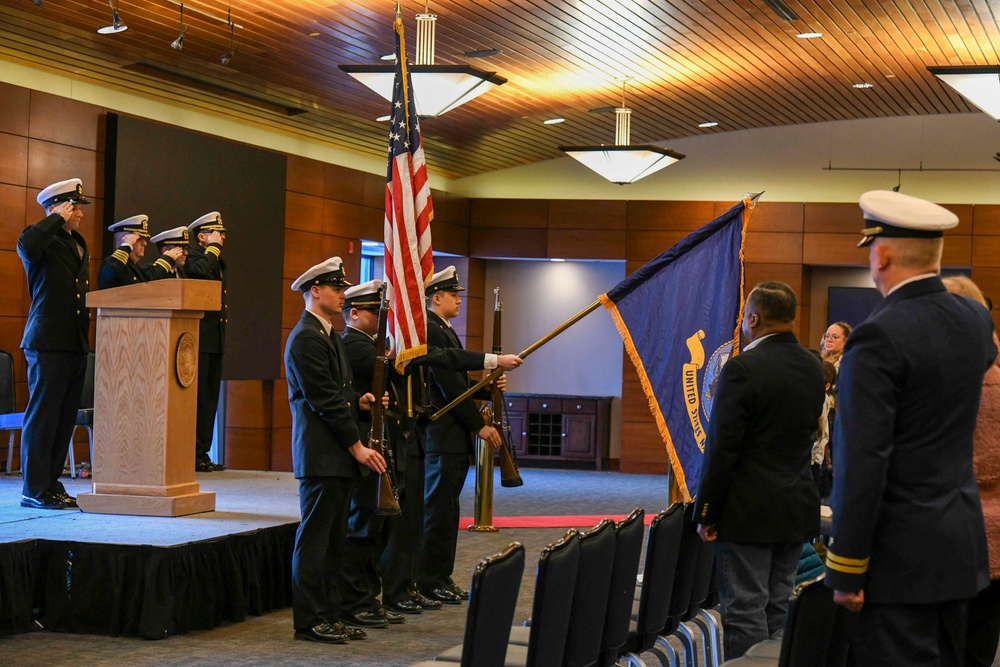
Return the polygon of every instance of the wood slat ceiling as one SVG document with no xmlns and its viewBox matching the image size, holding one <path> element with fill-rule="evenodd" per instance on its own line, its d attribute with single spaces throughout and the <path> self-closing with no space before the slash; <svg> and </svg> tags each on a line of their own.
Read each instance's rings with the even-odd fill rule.
<svg viewBox="0 0 1000 667">
<path fill-rule="evenodd" d="M 653 143 L 702 133 L 835 120 L 975 111 L 926 72 L 927 65 L 997 65 L 1000 36 L 996 16 L 1000 3 L 983 0 L 822 0 L 785 3 L 800 19 L 786 22 L 763 0 L 435 0 L 428 9 L 438 15 L 436 64 L 469 64 L 505 76 L 509 83 L 443 116 L 422 122 L 428 165 L 440 175 L 456 178 L 559 157 L 558 145 L 612 143 L 614 115 L 587 111 L 620 103 L 619 76 L 631 75 L 627 98 L 632 114 L 632 143 Z M 338 69 L 339 64 L 369 64 L 393 50 L 392 3 L 385 0 L 235 0 L 231 6 L 238 51 L 227 68 L 217 61 L 229 48 L 228 3 L 220 0 L 194 0 L 186 4 L 184 49 L 169 48 L 179 29 L 178 6 L 169 0 L 121 0 L 120 14 L 130 30 L 116 35 L 97 35 L 96 28 L 110 24 L 110 6 L 99 0 L 45 0 L 38 8 L 26 0 L 0 0 L 0 58 L 44 66 L 76 77 L 162 99 L 373 156 L 385 155 L 387 126 L 373 120 L 387 112 L 389 104 Z M 411 0 L 402 5 L 411 58 L 415 33 L 413 16 L 424 6 Z M 464 52 L 500 48 L 498 56 L 468 60 Z M 822 39 L 796 39 L 797 32 L 822 31 Z M 559 115 L 567 122 L 546 127 L 542 121 Z M 698 129 L 705 120 L 719 122 L 716 128 Z M 863 91 L 851 86 L 864 81 L 875 85 Z"/>
</svg>

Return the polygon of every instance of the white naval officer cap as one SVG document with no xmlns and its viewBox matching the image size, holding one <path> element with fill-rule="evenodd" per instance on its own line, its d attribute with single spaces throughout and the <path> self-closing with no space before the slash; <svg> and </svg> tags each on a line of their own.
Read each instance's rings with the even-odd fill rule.
<svg viewBox="0 0 1000 667">
<path fill-rule="evenodd" d="M 124 219 L 109 226 L 108 231 L 119 233 L 134 233 L 143 238 L 149 239 L 150 235 L 148 229 L 148 215 L 141 214 Z"/>
<path fill-rule="evenodd" d="M 363 310 L 378 310 L 381 305 L 381 289 L 383 285 L 383 281 L 379 279 L 375 279 L 361 284 L 350 287 L 345 291 L 343 309 L 357 308 Z"/>
<path fill-rule="evenodd" d="M 75 204 L 87 204 L 91 203 L 83 194 L 83 188 L 81 179 L 77 178 L 73 178 L 55 183 L 50 185 L 45 188 L 36 196 L 36 200 L 43 208 L 47 208 L 56 204 L 68 201 Z"/>
<path fill-rule="evenodd" d="M 189 245 L 190 233 L 186 226 L 181 226 L 161 232 L 151 238 L 151 242 L 155 244 L 187 246 Z"/>
<path fill-rule="evenodd" d="M 859 205 L 863 212 L 865 220 L 875 224 L 862 230 L 863 239 L 858 243 L 858 247 L 868 246 L 876 237 L 891 238 L 941 238 L 944 230 L 958 226 L 959 219 L 957 215 L 941 206 L 928 201 L 893 191 L 876 190 L 864 193 L 859 200 Z"/>
<path fill-rule="evenodd" d="M 195 235 L 202 232 L 210 232 L 214 231 L 225 232 L 227 231 L 223 224 L 221 215 L 218 211 L 213 211 L 198 218 L 188 225 L 190 233 Z"/>
<path fill-rule="evenodd" d="M 325 284 L 343 287 L 352 286 L 346 279 L 341 258 L 335 256 L 310 268 L 297 278 L 291 285 L 292 291 L 308 291 L 312 286 Z"/>
<path fill-rule="evenodd" d="M 430 297 L 436 292 L 445 291 L 455 292 L 464 291 L 464 287 L 460 285 L 456 268 L 452 265 L 437 273 L 433 274 L 425 289 L 425 296 Z"/>
</svg>

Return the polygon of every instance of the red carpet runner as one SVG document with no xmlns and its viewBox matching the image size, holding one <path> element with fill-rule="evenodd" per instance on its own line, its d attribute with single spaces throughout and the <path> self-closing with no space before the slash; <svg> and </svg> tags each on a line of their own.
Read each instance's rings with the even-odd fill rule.
<svg viewBox="0 0 1000 667">
<path fill-rule="evenodd" d="M 602 515 L 518 516 L 494 517 L 493 524 L 496 528 L 534 528 L 587 527 L 594 526 L 606 517 L 616 521 L 624 520 L 628 515 L 622 515 Z M 467 529 L 473 522 L 473 518 L 469 517 L 460 518 L 459 528 L 463 530 Z M 647 513 L 644 519 L 647 526 L 656 513 Z"/>
</svg>

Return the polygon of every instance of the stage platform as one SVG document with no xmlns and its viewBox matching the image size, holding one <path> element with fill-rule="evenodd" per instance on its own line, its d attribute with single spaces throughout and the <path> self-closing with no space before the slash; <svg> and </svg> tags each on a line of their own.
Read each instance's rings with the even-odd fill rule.
<svg viewBox="0 0 1000 667">
<path fill-rule="evenodd" d="M 290 473 L 227 471 L 197 475 L 202 489 L 217 493 L 217 511 L 174 518 L 88 514 L 77 510 L 43 511 L 19 507 L 21 478 L 0 476 L 0 635 L 28 631 L 34 623 L 56 631 L 135 636 L 154 639 L 195 630 L 209 629 L 290 605 L 290 567 L 295 530 L 299 521 L 298 484 Z M 73 496 L 90 489 L 89 480 L 62 480 Z"/>
</svg>

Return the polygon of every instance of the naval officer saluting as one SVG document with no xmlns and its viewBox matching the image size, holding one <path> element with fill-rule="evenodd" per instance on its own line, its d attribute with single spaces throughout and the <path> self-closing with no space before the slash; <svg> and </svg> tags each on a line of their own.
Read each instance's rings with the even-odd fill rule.
<svg viewBox="0 0 1000 667">
<path fill-rule="evenodd" d="M 150 240 L 148 228 L 148 216 L 141 214 L 125 219 L 109 226 L 108 230 L 114 232 L 115 251 L 106 258 L 98 274 L 98 289 L 105 289 L 166 278 L 173 272 L 176 258 L 180 253 L 179 249 L 172 249 L 163 254 L 153 263 L 142 267 L 138 265 Z"/>
<path fill-rule="evenodd" d="M 181 226 L 161 232 L 150 239 L 151 243 L 155 244 L 160 254 L 169 256 L 173 261 L 173 268 L 164 278 L 186 278 L 185 268 L 190 242 L 190 232 L 186 226 Z"/>
<path fill-rule="evenodd" d="M 52 184 L 41 191 L 36 198 L 47 214 L 43 220 L 23 230 L 17 244 L 17 252 L 25 269 L 31 304 L 21 345 L 28 365 L 29 397 L 23 420 L 21 455 L 23 482 L 21 506 L 37 509 L 61 509 L 78 506 L 58 480 L 63 469 L 83 389 L 89 343 L 89 311 L 84 304 L 89 285 L 89 256 L 84 238 L 77 230 L 83 217 L 82 205 L 91 203 L 83 194 L 82 180 L 74 178 Z"/>
</svg>

